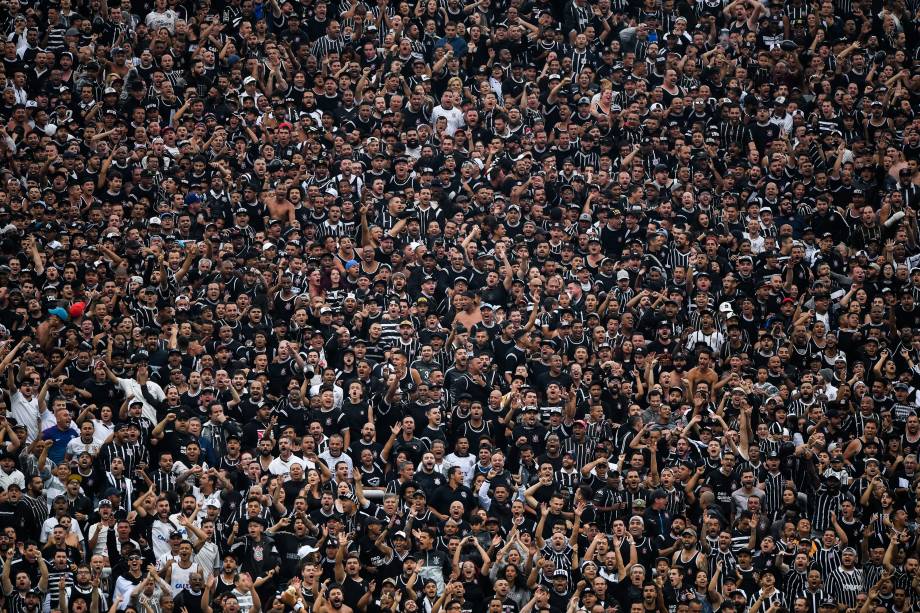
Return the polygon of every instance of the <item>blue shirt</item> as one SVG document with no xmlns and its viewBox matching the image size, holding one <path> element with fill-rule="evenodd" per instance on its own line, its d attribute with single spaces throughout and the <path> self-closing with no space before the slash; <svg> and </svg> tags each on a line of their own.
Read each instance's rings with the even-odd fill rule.
<svg viewBox="0 0 920 613">
<path fill-rule="evenodd" d="M 72 427 L 66 430 L 61 430 L 58 426 L 54 426 L 43 431 L 41 436 L 45 440 L 52 440 L 53 444 L 48 453 L 48 458 L 52 460 L 55 464 L 59 464 L 64 460 L 67 447 L 69 442 L 73 439 L 78 437 L 79 433 L 76 429 Z"/>
</svg>

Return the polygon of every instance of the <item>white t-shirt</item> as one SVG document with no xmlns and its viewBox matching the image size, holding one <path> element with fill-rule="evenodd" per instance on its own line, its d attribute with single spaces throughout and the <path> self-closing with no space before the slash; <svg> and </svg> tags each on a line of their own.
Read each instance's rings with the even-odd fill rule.
<svg viewBox="0 0 920 613">
<path fill-rule="evenodd" d="M 445 476 L 449 470 L 455 466 L 461 467 L 464 483 L 468 484 L 471 483 L 473 475 L 473 468 L 477 458 L 472 454 L 468 454 L 464 457 L 457 456 L 454 452 L 445 457 L 443 464 L 443 471 Z"/>
<path fill-rule="evenodd" d="M 145 19 L 145 23 L 150 29 L 155 31 L 161 28 L 167 28 L 171 34 L 175 32 L 175 24 L 178 18 L 178 13 L 171 9 L 167 9 L 163 12 L 159 12 L 153 11 L 147 14 Z"/>
<path fill-rule="evenodd" d="M 209 541 L 204 544 L 195 556 L 195 560 L 200 564 L 205 582 L 213 574 L 219 563 L 219 552 L 215 543 Z"/>
<path fill-rule="evenodd" d="M 25 489 L 25 482 L 23 473 L 21 471 L 14 469 L 11 473 L 7 474 L 2 470 L 0 470 L 0 486 L 3 490 L 7 489 L 9 485 L 15 483 L 23 490 Z"/>
<path fill-rule="evenodd" d="M 93 435 L 94 441 L 100 447 L 105 444 L 109 436 L 114 433 L 114 422 L 107 424 L 97 419 L 93 419 L 92 422 L 94 426 L 94 431 Z"/>
<path fill-rule="evenodd" d="M 344 399 L 344 392 L 342 388 L 337 385 L 333 386 L 334 401 L 333 402 L 333 408 L 337 410 L 341 409 Z M 315 385 L 310 387 L 310 395 L 311 397 L 319 394 L 321 385 Z"/>
<path fill-rule="evenodd" d="M 447 121 L 446 133 L 450 136 L 453 136 L 457 130 L 465 125 L 462 111 L 455 106 L 450 109 L 445 109 L 443 106 L 439 105 L 432 110 L 431 117 L 431 125 L 435 126 L 439 117 L 445 117 Z"/>
<path fill-rule="evenodd" d="M 42 544 L 46 543 L 51 532 L 60 522 L 57 517 L 50 517 L 43 522 L 43 523 L 40 535 L 40 541 Z M 69 532 L 77 536 L 79 541 L 83 543 L 84 537 L 78 521 L 71 521 L 70 529 Z"/>
<path fill-rule="evenodd" d="M 90 443 L 83 443 L 80 437 L 78 437 L 71 440 L 68 444 L 65 453 L 71 457 L 77 457 L 85 451 L 94 457 L 97 455 L 102 445 L 96 441 L 95 436 Z"/>
<path fill-rule="evenodd" d="M 152 543 L 154 554 L 157 559 L 168 555 L 170 551 L 169 535 L 174 532 L 178 532 L 183 535 L 183 538 L 187 538 L 187 529 L 175 522 L 172 515 L 170 518 L 173 522 L 164 522 L 157 518 L 152 523 L 151 531 L 152 533 Z"/>
<path fill-rule="evenodd" d="M 133 379 L 128 379 L 118 378 L 119 386 L 126 396 L 133 395 L 133 400 L 138 401 L 142 403 L 142 415 L 155 424 L 158 423 L 156 409 L 147 402 L 142 392 L 140 383 Z M 161 387 L 155 382 L 147 381 L 146 388 L 149 394 L 159 401 L 165 400 L 165 394 Z"/>
<path fill-rule="evenodd" d="M 21 392 L 17 391 L 11 396 L 11 413 L 18 423 L 25 426 L 27 430 L 26 444 L 30 444 L 35 440 L 40 432 L 37 420 L 40 414 L 37 396 L 33 396 L 30 401 L 24 397 Z M 43 420 L 42 427 L 44 427 L 44 415 L 42 415 Z"/>
<path fill-rule="evenodd" d="M 348 473 L 351 474 L 353 470 L 353 463 L 352 458 L 343 452 L 337 457 L 332 457 L 328 449 L 318 456 L 323 460 L 331 471 L 335 471 L 335 465 L 339 462 L 345 462 L 348 467 Z"/>
<path fill-rule="evenodd" d="M 136 584 L 131 582 L 126 576 L 121 576 L 116 580 L 113 595 L 113 600 L 120 597 L 121 599 L 118 608 L 120 610 L 125 610 L 131 603 L 130 595 L 136 586 Z"/>
<path fill-rule="evenodd" d="M 275 458 L 269 465 L 268 469 L 272 475 L 288 475 L 293 464 L 297 463 L 306 468 L 308 464 L 301 458 L 292 454 L 286 461 L 280 457 Z"/>
<path fill-rule="evenodd" d="M 90 555 L 100 555 L 106 557 L 108 556 L 107 545 L 108 532 L 111 528 L 101 523 L 97 523 L 89 528 L 88 532 L 89 532 L 91 539 L 93 535 L 97 535 L 96 544 Z"/>
</svg>

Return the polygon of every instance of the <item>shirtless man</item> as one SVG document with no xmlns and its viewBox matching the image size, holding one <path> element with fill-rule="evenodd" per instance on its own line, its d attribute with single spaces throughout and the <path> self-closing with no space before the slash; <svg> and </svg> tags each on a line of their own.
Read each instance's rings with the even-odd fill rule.
<svg viewBox="0 0 920 613">
<path fill-rule="evenodd" d="M 690 387 L 691 397 L 695 393 L 698 383 L 708 383 L 708 390 L 713 390 L 718 380 L 718 376 L 715 370 L 711 367 L 712 359 L 712 353 L 707 349 L 702 349 L 699 353 L 697 362 L 697 366 L 693 368 L 688 372 L 687 377 Z"/>
<path fill-rule="evenodd" d="M 479 307 L 478 300 L 471 294 L 466 293 L 455 297 L 455 302 L 458 309 L 453 322 L 462 324 L 465 328 L 470 329 L 477 324 L 482 322 L 482 316 Z"/>
</svg>

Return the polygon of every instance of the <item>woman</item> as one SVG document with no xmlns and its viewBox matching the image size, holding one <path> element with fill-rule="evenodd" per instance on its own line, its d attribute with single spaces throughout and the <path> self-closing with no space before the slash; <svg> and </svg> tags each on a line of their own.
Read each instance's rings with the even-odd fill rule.
<svg viewBox="0 0 920 613">
<path fill-rule="evenodd" d="M 321 474 L 317 469 L 309 469 L 306 474 L 306 480 L 307 484 L 305 488 L 304 494 L 309 510 L 312 511 L 320 508 L 324 485 Z"/>
<path fill-rule="evenodd" d="M 339 309 L 346 296 L 346 289 L 343 282 L 343 275 L 337 268 L 333 268 L 327 273 L 322 282 L 322 286 L 326 301 L 333 309 Z"/>
<path fill-rule="evenodd" d="M 322 298 L 325 302 L 325 291 L 323 287 L 323 280 L 321 271 L 318 269 L 314 269 L 309 273 L 308 282 L 308 292 L 311 299 L 316 298 Z"/>
<path fill-rule="evenodd" d="M 610 114 L 613 103 L 613 96 L 612 85 L 609 80 L 605 79 L 601 81 L 601 88 L 599 92 L 593 96 L 591 104 L 591 114 L 597 119 L 602 119 L 605 123 Z"/>
<path fill-rule="evenodd" d="M 459 564 L 459 580 L 464 588 L 464 596 L 467 603 L 471 605 L 473 611 L 480 611 L 484 609 L 487 589 L 484 584 L 484 578 L 479 568 L 472 560 L 467 560 Z M 470 536 L 465 538 L 457 548 L 454 557 L 455 568 L 457 568 L 461 551 L 468 545 L 472 545 L 484 560 L 489 560 L 488 555 L 475 537 Z"/>
</svg>

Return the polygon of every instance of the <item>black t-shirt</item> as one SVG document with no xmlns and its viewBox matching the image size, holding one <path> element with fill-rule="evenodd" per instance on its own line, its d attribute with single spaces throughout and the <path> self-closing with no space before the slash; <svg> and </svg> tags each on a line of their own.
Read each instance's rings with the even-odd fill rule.
<svg viewBox="0 0 920 613">
<path fill-rule="evenodd" d="M 720 470 L 714 470 L 707 475 L 705 481 L 711 488 L 716 497 L 717 503 L 723 510 L 727 514 L 731 514 L 732 500 L 731 495 L 737 486 L 733 474 L 726 475 Z"/>
<path fill-rule="evenodd" d="M 154 448 L 160 451 L 170 451 L 175 459 L 180 459 L 184 462 L 189 462 L 186 453 L 186 447 L 188 443 L 195 441 L 195 438 L 190 434 L 186 432 L 180 432 L 175 430 L 165 435 L 161 444 Z"/>
<path fill-rule="evenodd" d="M 294 533 L 283 531 L 275 532 L 274 538 L 276 547 L 281 560 L 280 567 L 280 577 L 283 579 L 288 579 L 297 575 L 299 565 L 303 557 L 300 553 L 300 548 L 315 541 L 311 536 L 297 537 Z"/>
<path fill-rule="evenodd" d="M 345 604 L 355 610 L 357 610 L 357 604 L 367 590 L 367 582 L 363 580 L 359 582 L 350 577 L 346 577 L 342 584 L 342 588 Z"/>
<path fill-rule="evenodd" d="M 178 607 L 177 610 L 190 613 L 202 613 L 201 600 L 201 592 L 193 593 L 187 589 L 183 589 L 174 597 L 174 606 Z"/>
<path fill-rule="evenodd" d="M 465 510 L 469 511 L 476 499 L 472 491 L 466 486 L 458 486 L 456 490 L 453 490 L 445 484 L 444 486 L 438 487 L 430 497 L 430 505 L 441 514 L 447 514 L 451 504 L 455 501 L 460 501 L 463 505 Z"/>
</svg>

